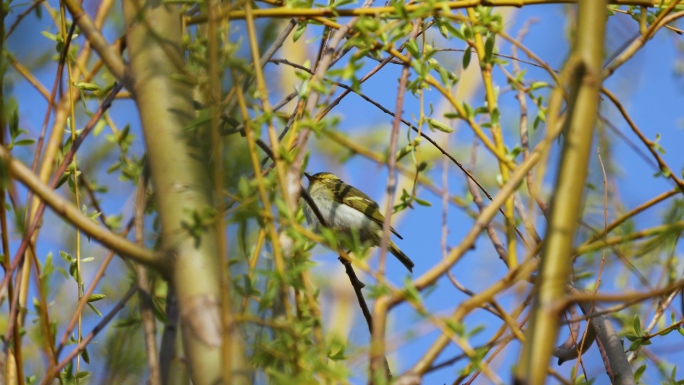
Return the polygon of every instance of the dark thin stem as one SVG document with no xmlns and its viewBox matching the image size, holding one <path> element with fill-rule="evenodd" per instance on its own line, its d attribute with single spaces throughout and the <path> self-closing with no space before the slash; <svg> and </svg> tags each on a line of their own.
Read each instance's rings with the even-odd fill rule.
<svg viewBox="0 0 684 385">
<path fill-rule="evenodd" d="M 6 34 L 4 35 L 3 39 L 5 42 L 14 31 L 25 17 L 34 11 L 34 9 L 40 5 L 45 0 L 36 0 L 25 10 L 18 14 L 14 22 L 8 29 Z"/>
<path fill-rule="evenodd" d="M 173 371 L 174 365 L 179 365 L 180 357 L 178 357 L 177 344 L 176 346 L 177 336 L 180 332 L 179 327 L 179 317 L 180 313 L 175 291 L 171 285 L 166 296 L 166 322 L 162 336 L 160 354 L 159 360 L 162 380 L 162 384 L 170 384 L 169 377 Z"/>
</svg>

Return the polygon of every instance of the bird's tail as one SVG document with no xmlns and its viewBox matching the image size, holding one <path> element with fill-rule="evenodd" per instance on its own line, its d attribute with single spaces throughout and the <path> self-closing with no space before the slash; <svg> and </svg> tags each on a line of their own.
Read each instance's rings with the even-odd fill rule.
<svg viewBox="0 0 684 385">
<path fill-rule="evenodd" d="M 412 269 L 415 265 L 412 260 L 401 251 L 393 241 L 389 240 L 388 250 L 412 273 Z"/>
</svg>

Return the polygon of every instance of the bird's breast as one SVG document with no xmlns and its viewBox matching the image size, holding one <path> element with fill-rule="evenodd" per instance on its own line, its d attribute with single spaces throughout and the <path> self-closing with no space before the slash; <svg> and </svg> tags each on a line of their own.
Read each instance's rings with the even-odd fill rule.
<svg viewBox="0 0 684 385">
<path fill-rule="evenodd" d="M 351 235 L 351 229 L 357 229 L 361 239 L 366 239 L 370 236 L 374 236 L 379 229 L 379 226 L 363 213 L 348 206 L 334 201 L 331 199 L 325 199 L 312 195 L 312 198 L 322 215 L 331 227 L 336 231 Z M 313 227 L 316 232 L 320 227 L 320 222 L 311 208 L 307 204 L 305 210 L 305 214 L 308 224 Z"/>
</svg>

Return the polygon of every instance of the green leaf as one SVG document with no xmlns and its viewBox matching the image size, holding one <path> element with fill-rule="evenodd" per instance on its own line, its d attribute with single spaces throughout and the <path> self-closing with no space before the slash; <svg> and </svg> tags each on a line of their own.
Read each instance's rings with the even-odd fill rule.
<svg viewBox="0 0 684 385">
<path fill-rule="evenodd" d="M 53 256 L 52 252 L 49 252 L 46 257 L 45 260 L 44 266 L 42 268 L 42 272 L 41 279 L 42 279 L 49 276 L 54 270 L 53 260 Z M 0 261 L 2 257 L 2 255 L 1 254 L 0 257 Z"/>
<path fill-rule="evenodd" d="M 405 146 L 397 151 L 395 155 L 396 161 L 400 160 L 407 155 L 413 152 L 414 145 L 411 143 Z"/>
<path fill-rule="evenodd" d="M 334 344 L 337 345 L 341 345 L 338 350 L 334 353 L 331 352 L 333 351 L 328 351 L 328 355 L 327 353 L 328 358 L 334 361 L 337 361 L 344 360 L 347 358 L 344 353 L 345 353 L 345 346 L 342 344 Z"/>
<path fill-rule="evenodd" d="M 485 44 L 485 53 L 484 62 L 487 63 L 491 63 L 495 42 L 495 36 L 494 34 L 490 34 L 487 38 Z"/>
<path fill-rule="evenodd" d="M 420 294 L 414 285 L 411 279 L 407 277 L 405 280 L 404 285 L 405 287 L 404 292 L 406 295 L 406 299 L 409 301 L 420 301 Z"/>
<path fill-rule="evenodd" d="M 18 106 L 16 103 L 12 103 L 10 109 L 9 116 L 10 114 L 9 129 L 10 135 L 13 140 L 20 135 L 19 124 L 19 119 Z"/>
<path fill-rule="evenodd" d="M 634 331 L 637 336 L 642 336 L 643 333 L 642 332 L 640 319 L 638 315 L 639 314 L 635 314 L 633 321 L 633 325 Z"/>
<path fill-rule="evenodd" d="M 536 81 L 530 84 L 529 89 L 530 91 L 534 91 L 534 90 L 546 87 L 548 87 L 548 82 Z"/>
<path fill-rule="evenodd" d="M 37 141 L 35 139 L 27 138 L 25 139 L 21 139 L 13 142 L 14 146 L 28 146 L 33 144 Z"/>
<path fill-rule="evenodd" d="M 405 47 L 410 54 L 415 58 L 419 58 L 421 53 L 417 43 L 415 39 L 411 39 L 406 42 Z"/>
<path fill-rule="evenodd" d="M 69 267 L 69 274 L 74 278 L 76 282 L 80 284 L 80 278 L 79 280 L 78 275 L 77 264 L 75 260 L 73 261 L 72 261 Z"/>
<path fill-rule="evenodd" d="M 385 295 L 389 295 L 391 294 L 391 290 L 384 285 L 367 285 L 366 287 L 368 290 L 368 298 L 373 299 L 375 299 L 381 296 Z"/>
<path fill-rule="evenodd" d="M 508 151 L 507 157 L 512 160 L 514 160 L 519 154 L 523 152 L 523 150 L 520 146 L 516 145 L 509 153 Z"/>
<path fill-rule="evenodd" d="M 87 303 L 87 304 L 98 316 L 103 317 L 102 313 L 93 305 L 91 303 Z"/>
<path fill-rule="evenodd" d="M 293 35 L 293 41 L 295 42 L 302 36 L 306 29 L 307 25 L 307 23 L 299 23 Z"/>
<path fill-rule="evenodd" d="M 635 382 L 639 382 L 639 380 L 645 371 L 647 367 L 647 364 L 642 364 L 634 373 L 634 378 Z"/>
<path fill-rule="evenodd" d="M 121 222 L 123 218 L 122 214 L 118 214 L 120 215 L 111 215 L 106 217 L 105 223 L 108 227 L 112 229 L 117 230 L 121 228 Z"/>
<path fill-rule="evenodd" d="M 57 42 L 62 40 L 61 36 L 58 36 L 54 34 L 50 33 L 46 31 L 41 31 L 41 34 L 50 40 Z"/>
<path fill-rule="evenodd" d="M 431 207 L 432 206 L 431 203 L 425 200 L 415 197 L 414 198 L 415 202 L 423 206 Z"/>
<path fill-rule="evenodd" d="M 463 70 L 467 69 L 468 65 L 469 66 L 471 59 L 472 52 L 472 48 L 470 47 L 468 47 L 465 52 L 463 56 L 462 63 Z"/>
<path fill-rule="evenodd" d="M 472 330 L 468 332 L 468 338 L 470 338 L 476 335 L 485 330 L 485 326 L 483 325 L 478 325 Z"/>
<path fill-rule="evenodd" d="M 100 119 L 96 124 L 92 132 L 94 136 L 98 136 L 105 127 L 106 127 L 107 123 L 105 119 Z"/>
<path fill-rule="evenodd" d="M 89 354 L 87 350 L 87 348 L 86 346 L 82 352 L 81 351 L 81 356 L 84 360 L 84 362 L 88 364 L 90 363 L 90 359 Z M 89 374 L 89 372 L 79 372 L 74 376 L 77 378 L 84 378 L 88 376 Z"/>
<path fill-rule="evenodd" d="M 545 122 L 546 122 L 546 114 L 544 110 L 543 109 L 539 109 L 538 112 L 537 117 L 540 121 Z"/>
<path fill-rule="evenodd" d="M 445 23 L 439 16 L 434 16 L 435 23 L 436 23 L 440 32 L 444 38 L 448 38 L 449 36 L 448 35 L 449 31 L 448 26 L 447 27 L 448 22 Z"/>
<path fill-rule="evenodd" d="M 440 131 L 448 133 L 453 133 L 454 129 L 451 127 L 437 120 L 430 118 L 426 118 L 426 122 L 427 122 L 430 128 L 439 130 Z"/>
<path fill-rule="evenodd" d="M 454 332 L 457 336 L 462 337 L 465 335 L 465 331 L 466 329 L 464 324 L 460 322 L 458 322 L 452 319 L 446 319 L 445 321 L 447 326 L 450 329 Z"/>
<path fill-rule="evenodd" d="M 73 261 L 73 257 L 69 254 L 64 251 L 59 251 L 60 256 L 67 262 L 70 263 L 74 262 Z"/>
<path fill-rule="evenodd" d="M 107 173 L 111 173 L 121 168 L 121 162 L 119 161 L 117 161 L 109 167 L 106 171 Z"/>
<path fill-rule="evenodd" d="M 107 297 L 106 296 L 105 294 L 91 294 L 93 295 L 89 296 L 87 300 L 89 303 L 98 301 L 103 299 Z"/>
<path fill-rule="evenodd" d="M 98 91 L 102 89 L 96 84 L 92 83 L 81 82 L 77 82 L 79 83 L 74 83 L 74 86 L 81 90 L 88 91 Z"/>
<path fill-rule="evenodd" d="M 94 211 L 93 213 L 87 214 L 88 218 L 92 220 L 96 223 L 99 223 L 97 219 L 98 218 L 102 215 L 102 212 L 100 212 Z"/>
<path fill-rule="evenodd" d="M 82 372 L 78 372 L 75 376 L 75 378 L 82 379 L 88 377 L 90 374 L 90 372 L 84 371 L 80 371 Z M 82 356 L 83 357 L 85 362 L 89 364 L 90 362 L 89 357 L 87 353 L 87 349 L 84 349 Z M 87 359 L 85 358 L 88 357 Z"/>
</svg>

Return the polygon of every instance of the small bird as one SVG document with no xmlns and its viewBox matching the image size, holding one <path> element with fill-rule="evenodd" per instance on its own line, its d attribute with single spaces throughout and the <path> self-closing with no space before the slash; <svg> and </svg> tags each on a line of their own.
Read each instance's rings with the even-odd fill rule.
<svg viewBox="0 0 684 385">
<path fill-rule="evenodd" d="M 361 242 L 368 243 L 374 246 L 380 246 L 384 219 L 378 204 L 361 191 L 350 185 L 345 183 L 332 173 L 322 172 L 314 175 L 304 174 L 309 181 L 308 192 L 321 214 L 333 230 L 352 239 L 352 231 L 357 232 L 358 238 Z M 414 265 L 410 258 L 403 253 L 392 240 L 388 240 L 388 250 L 411 272 Z M 304 213 L 308 224 L 318 233 L 323 226 L 311 207 L 307 204 L 304 208 Z M 390 227 L 391 231 L 401 239 L 403 239 L 394 228 Z"/>
</svg>

